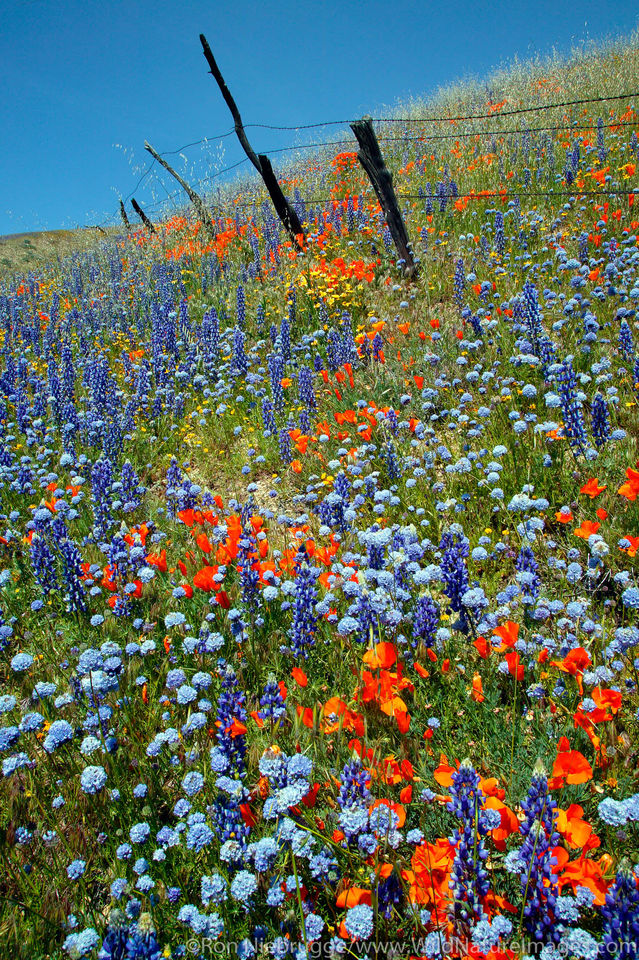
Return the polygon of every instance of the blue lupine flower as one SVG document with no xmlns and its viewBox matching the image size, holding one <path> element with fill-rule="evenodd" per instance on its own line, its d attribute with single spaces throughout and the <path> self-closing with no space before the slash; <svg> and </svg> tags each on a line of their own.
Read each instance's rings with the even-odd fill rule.
<svg viewBox="0 0 639 960">
<path fill-rule="evenodd" d="M 607 403 L 602 394 L 598 391 L 593 398 L 591 410 L 592 432 L 596 447 L 600 448 L 607 442 L 611 435 L 610 422 Z"/>
<path fill-rule="evenodd" d="M 463 922 L 476 922 L 484 916 L 483 900 L 489 889 L 489 882 L 485 864 L 488 854 L 485 845 L 484 838 L 488 828 L 480 815 L 485 799 L 479 786 L 480 778 L 468 760 L 464 761 L 453 775 L 449 808 L 461 821 L 461 825 L 454 832 L 451 842 L 457 846 L 451 876 L 451 883 L 454 896 L 453 910 L 455 917 Z"/>
<path fill-rule="evenodd" d="M 522 864 L 520 882 L 525 901 L 524 912 L 524 925 L 537 942 L 558 944 L 562 930 L 553 920 L 553 913 L 557 895 L 557 880 L 553 867 L 552 849 L 559 841 L 559 835 L 556 830 L 557 809 L 554 800 L 548 791 L 548 782 L 542 768 L 538 766 L 534 771 L 527 797 L 521 802 L 526 818 L 519 828 L 525 840 L 518 854 Z"/>
<path fill-rule="evenodd" d="M 633 872 L 625 864 L 618 870 L 614 882 L 607 892 L 604 906 L 602 907 L 603 923 L 603 944 L 609 954 L 629 959 L 636 956 L 636 945 L 639 941 L 639 892 Z"/>
<path fill-rule="evenodd" d="M 317 620 L 314 610 L 317 599 L 316 581 L 320 571 L 309 564 L 305 548 L 302 546 L 296 558 L 295 566 L 296 574 L 296 587 L 293 620 L 289 634 L 291 652 L 297 656 L 307 657 L 314 642 L 314 636 Z"/>
</svg>

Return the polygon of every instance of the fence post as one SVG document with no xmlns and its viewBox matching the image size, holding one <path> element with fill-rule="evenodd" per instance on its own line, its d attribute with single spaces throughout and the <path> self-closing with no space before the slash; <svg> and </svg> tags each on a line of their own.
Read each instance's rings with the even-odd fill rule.
<svg viewBox="0 0 639 960">
<path fill-rule="evenodd" d="M 403 273 L 411 280 L 416 277 L 419 269 L 410 248 L 410 242 L 393 187 L 391 174 L 386 167 L 376 136 L 371 119 L 362 119 L 351 124 L 351 128 L 357 139 L 360 147 L 358 158 L 372 184 L 380 204 L 400 259 L 403 263 Z"/>
<path fill-rule="evenodd" d="M 140 207 L 135 198 L 131 198 L 131 203 L 133 208 L 140 218 L 145 226 L 148 228 L 151 233 L 156 233 L 155 227 L 144 212 Z"/>
<path fill-rule="evenodd" d="M 294 244 L 298 249 L 302 249 L 305 243 L 303 229 L 297 213 L 283 193 L 274 173 L 270 162 L 266 156 L 256 154 L 247 138 L 238 108 L 222 76 L 205 36 L 200 33 L 200 38 L 205 58 L 234 120 L 235 130 L 241 145 L 248 158 L 262 178 L 279 217 Z"/>
<path fill-rule="evenodd" d="M 164 167 L 176 180 L 188 195 L 203 225 L 205 231 L 210 239 L 214 239 L 216 234 L 210 215 L 202 199 L 190 186 L 169 164 L 165 159 L 161 157 L 149 142 L 145 141 L 144 145 L 146 149 L 160 165 Z"/>
<path fill-rule="evenodd" d="M 124 202 L 120 199 L 120 213 L 123 224 L 126 230 L 130 233 L 131 227 L 125 208 Z"/>
</svg>

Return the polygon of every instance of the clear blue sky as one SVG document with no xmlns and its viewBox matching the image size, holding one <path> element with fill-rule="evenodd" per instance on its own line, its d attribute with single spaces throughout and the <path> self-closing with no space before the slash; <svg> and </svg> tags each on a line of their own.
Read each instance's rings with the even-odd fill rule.
<svg viewBox="0 0 639 960">
<path fill-rule="evenodd" d="M 217 0 L 0 0 L 0 131 L 0 234 L 100 222 L 117 211 L 119 197 L 131 192 L 149 159 L 142 146 L 146 138 L 160 151 L 229 130 L 231 118 L 203 59 L 198 34 L 204 32 L 245 120 L 284 124 L 356 116 L 412 95 L 426 94 L 458 77 L 484 74 L 517 55 L 522 58 L 604 36 L 630 33 L 638 18 L 633 4 L 607 0 L 524 0 L 454 0 L 445 4 L 431 0 L 296 0 L 250 2 Z M 199 177 L 217 154 L 209 147 L 185 151 L 186 160 L 173 158 L 181 170 Z M 271 131 L 252 131 L 255 149 L 266 151 L 293 141 Z M 151 202 L 163 189 L 149 178 L 135 194 L 139 201 Z M 235 139 L 228 138 L 218 167 L 243 157 Z"/>
</svg>

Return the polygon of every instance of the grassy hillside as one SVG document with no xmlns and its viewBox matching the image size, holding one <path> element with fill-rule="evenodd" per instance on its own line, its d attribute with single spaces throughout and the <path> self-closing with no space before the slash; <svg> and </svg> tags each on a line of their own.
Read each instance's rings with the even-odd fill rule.
<svg viewBox="0 0 639 960">
<path fill-rule="evenodd" d="M 76 252 L 84 251 L 94 248 L 97 242 L 106 235 L 104 230 L 100 231 L 96 228 L 84 228 L 77 230 L 58 230 L 29 232 L 0 236 L 0 276 L 9 277 L 35 269 L 41 270 L 44 266 L 56 265 L 60 259 Z"/>
<path fill-rule="evenodd" d="M 404 276 L 376 199 L 350 143 L 292 159 L 281 177 L 305 227 L 301 250 L 288 239 L 255 180 L 227 186 L 211 238 L 188 209 L 166 218 L 155 235 L 114 236 L 4 284 L 0 301 L 3 358 L 0 379 L 0 752 L 1 942 L 14 957 L 328 956 L 593 957 L 600 951 L 631 957 L 639 912 L 638 709 L 638 332 L 637 99 L 634 93 L 639 45 L 636 37 L 599 51 L 504 69 L 486 82 L 470 81 L 394 111 L 376 128 L 421 269 L 414 282 Z"/>
</svg>

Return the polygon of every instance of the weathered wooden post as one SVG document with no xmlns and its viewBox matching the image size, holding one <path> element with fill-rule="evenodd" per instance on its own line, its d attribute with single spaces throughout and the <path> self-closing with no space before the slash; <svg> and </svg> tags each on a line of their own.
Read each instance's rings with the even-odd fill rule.
<svg viewBox="0 0 639 960">
<path fill-rule="evenodd" d="M 151 233 L 156 233 L 155 227 L 144 212 L 140 207 L 135 198 L 132 198 L 131 201 L 133 208 L 140 218 L 145 227 L 147 227 Z"/>
<path fill-rule="evenodd" d="M 247 138 L 238 108 L 222 76 L 205 36 L 200 33 L 200 39 L 204 54 L 212 74 L 233 117 L 236 133 L 246 155 L 262 178 L 279 217 L 294 244 L 298 249 L 302 249 L 305 243 L 303 229 L 297 213 L 283 193 L 275 175 L 270 162 L 266 156 L 256 154 Z"/>
<path fill-rule="evenodd" d="M 123 224 L 128 233 L 131 229 L 130 222 L 128 218 L 124 204 L 124 202 L 120 199 L 120 213 Z"/>
<path fill-rule="evenodd" d="M 210 239 L 215 239 L 216 232 L 209 213 L 202 199 L 190 186 L 157 152 L 146 140 L 144 147 L 153 157 L 158 162 L 173 176 L 188 195 L 201 221 L 205 231 Z"/>
<path fill-rule="evenodd" d="M 358 158 L 372 184 L 380 204 L 400 259 L 404 262 L 403 271 L 408 278 L 416 277 L 419 269 L 411 250 L 407 231 L 399 207 L 392 183 L 392 176 L 386 167 L 375 133 L 371 119 L 362 119 L 351 124 L 351 128 L 357 139 L 360 147 Z"/>
</svg>

